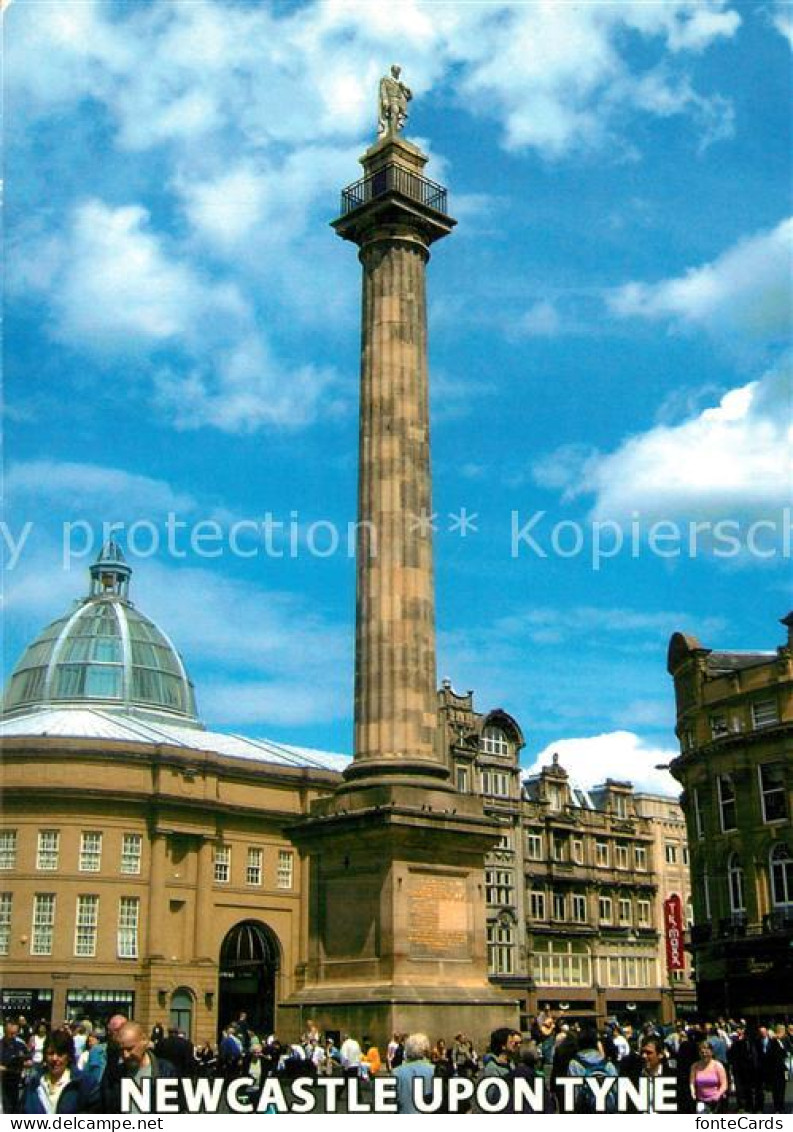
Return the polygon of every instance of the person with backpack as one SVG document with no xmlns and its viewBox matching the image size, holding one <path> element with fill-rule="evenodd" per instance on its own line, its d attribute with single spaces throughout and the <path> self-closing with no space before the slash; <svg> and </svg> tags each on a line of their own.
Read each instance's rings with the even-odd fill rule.
<svg viewBox="0 0 793 1132">
<path fill-rule="evenodd" d="M 591 1081 L 603 1081 L 607 1079 L 616 1079 L 617 1072 L 614 1066 L 605 1056 L 595 1028 L 588 1027 L 583 1029 L 579 1037 L 578 1050 L 570 1061 L 566 1076 L 584 1078 L 584 1083 L 576 1091 L 574 1113 L 593 1113 L 597 1111 L 595 1095 L 587 1083 Z M 604 1111 L 608 1113 L 617 1111 L 616 1086 L 612 1086 L 606 1097 Z"/>
</svg>

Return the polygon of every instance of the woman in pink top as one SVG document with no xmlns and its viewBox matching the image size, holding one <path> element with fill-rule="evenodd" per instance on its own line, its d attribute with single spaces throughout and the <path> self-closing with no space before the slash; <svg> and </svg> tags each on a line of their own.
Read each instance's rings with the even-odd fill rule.
<svg viewBox="0 0 793 1132">
<path fill-rule="evenodd" d="M 699 1046 L 700 1059 L 692 1067 L 690 1073 L 690 1083 L 691 1095 L 697 1103 L 697 1112 L 714 1112 L 718 1110 L 721 1100 L 727 1092 L 728 1082 L 724 1067 L 715 1057 L 710 1042 L 704 1041 Z"/>
</svg>

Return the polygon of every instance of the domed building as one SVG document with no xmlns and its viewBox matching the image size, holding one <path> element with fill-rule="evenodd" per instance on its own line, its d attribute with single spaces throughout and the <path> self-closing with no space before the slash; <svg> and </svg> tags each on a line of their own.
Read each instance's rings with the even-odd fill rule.
<svg viewBox="0 0 793 1132">
<path fill-rule="evenodd" d="M 268 1032 L 274 1026 L 276 1002 L 290 995 L 303 946 L 305 880 L 300 858 L 285 830 L 306 812 L 311 800 L 336 786 L 346 758 L 207 730 L 198 717 L 193 686 L 183 661 L 168 636 L 129 600 L 131 570 L 117 544 L 108 542 L 90 569 L 90 592 L 30 643 L 8 681 L 1 731 L 3 751 L 3 824 L 0 840 L 0 954 L 3 958 L 2 1012 L 58 1020 L 65 1017 L 105 1017 L 117 1009 L 147 1023 L 172 1019 L 196 1036 L 214 1039 L 217 1024 L 244 1008 Z"/>
<path fill-rule="evenodd" d="M 90 569 L 91 583 L 89 595 L 74 605 L 74 609 L 45 628 L 26 650 L 13 672 L 5 699 L 4 710 L 6 717 L 41 707 L 78 706 L 96 702 L 127 714 L 149 714 L 199 726 L 193 687 L 180 656 L 166 634 L 134 607 L 128 596 L 131 572 L 118 545 L 110 540 Z"/>
</svg>

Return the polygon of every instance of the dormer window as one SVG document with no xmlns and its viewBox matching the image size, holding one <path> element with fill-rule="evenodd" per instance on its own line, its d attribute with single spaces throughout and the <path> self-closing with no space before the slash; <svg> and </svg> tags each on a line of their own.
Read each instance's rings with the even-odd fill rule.
<svg viewBox="0 0 793 1132">
<path fill-rule="evenodd" d="M 554 811 L 558 811 L 562 810 L 564 802 L 563 793 L 563 788 L 556 785 L 549 784 L 547 790 L 547 797 L 550 810 Z"/>
<path fill-rule="evenodd" d="M 621 794 L 615 794 L 613 797 L 613 811 L 618 818 L 625 819 L 628 817 L 628 806 L 626 796 Z"/>
<path fill-rule="evenodd" d="M 481 749 L 483 753 L 503 757 L 509 757 L 511 753 L 511 745 L 506 734 L 501 728 L 494 726 L 486 726 L 483 731 L 481 741 Z"/>
</svg>

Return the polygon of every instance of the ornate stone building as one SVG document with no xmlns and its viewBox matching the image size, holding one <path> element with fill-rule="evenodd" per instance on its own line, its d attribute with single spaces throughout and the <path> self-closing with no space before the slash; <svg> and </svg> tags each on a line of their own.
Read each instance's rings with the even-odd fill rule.
<svg viewBox="0 0 793 1132">
<path fill-rule="evenodd" d="M 486 859 L 487 936 L 491 979 L 518 997 L 524 1021 L 544 1004 L 572 1018 L 670 1019 L 693 1008 L 693 993 L 688 969 L 675 979 L 667 977 L 663 922 L 663 900 L 674 892 L 688 905 L 687 851 L 682 811 L 674 798 L 635 793 L 630 783 L 610 781 L 588 792 L 576 786 L 558 760 L 534 777 L 522 778 L 518 755 L 525 742 L 519 724 L 503 711 L 475 712 L 472 693 L 457 695 L 446 681 L 439 694 L 443 741 L 450 756 L 458 790 L 482 793 L 486 808 L 503 832 Z"/>
<path fill-rule="evenodd" d="M 149 1024 L 171 1017 L 197 1037 L 214 1037 L 217 1026 L 245 1007 L 257 1025 L 291 1034 L 301 1023 L 291 1003 L 303 992 L 306 1018 L 314 1012 L 304 973 L 310 951 L 308 858 L 294 834 L 314 803 L 338 789 L 349 758 L 205 730 L 197 715 L 192 683 L 175 645 L 129 600 L 130 569 L 112 544 L 92 567 L 90 593 L 31 642 L 10 679 L 1 723 L 3 811 L 0 833 L 0 948 L 3 970 L 1 1011 L 51 1018 L 106 1015 L 120 1008 Z M 659 898 L 668 889 L 658 851 L 675 822 L 675 801 L 635 794 L 628 784 L 610 782 L 588 795 L 574 786 L 558 764 L 524 784 L 518 759 L 525 740 L 518 722 L 502 711 L 475 712 L 472 694 L 457 696 L 446 681 L 438 694 L 438 757 L 446 763 L 457 795 L 477 801 L 497 827 L 476 897 L 481 949 L 487 953 L 492 992 L 508 1012 L 517 999 L 524 1021 L 544 1002 L 571 1016 L 671 1016 L 661 954 Z M 346 906 L 357 899 L 359 878 L 354 872 L 327 912 L 343 927 Z M 426 1003 L 425 1024 L 432 1032 L 439 1025 L 436 1007 Z"/>
<path fill-rule="evenodd" d="M 677 732 L 682 752 L 670 767 L 684 788 L 682 803 L 687 820 L 693 897 L 692 949 L 699 1005 L 704 1012 L 760 1017 L 790 1012 L 793 1001 L 793 757 L 793 613 L 782 620 L 788 631 L 788 642 L 774 650 L 759 652 L 724 652 L 703 647 L 696 639 L 678 632 L 671 637 L 667 667 L 674 680 L 677 708 Z"/>
</svg>

